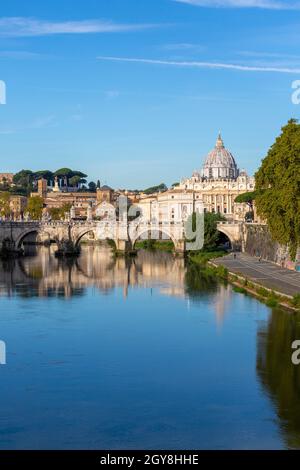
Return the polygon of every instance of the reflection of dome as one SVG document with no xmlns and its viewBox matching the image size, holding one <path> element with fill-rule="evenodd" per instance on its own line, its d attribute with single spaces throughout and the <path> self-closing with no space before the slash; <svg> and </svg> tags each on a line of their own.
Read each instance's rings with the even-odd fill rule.
<svg viewBox="0 0 300 470">
<path fill-rule="evenodd" d="M 201 173 L 202 177 L 210 179 L 219 179 L 226 178 L 235 179 L 238 177 L 239 173 L 235 160 L 233 156 L 225 147 L 222 139 L 219 133 L 215 148 L 209 153 L 203 166 Z"/>
</svg>

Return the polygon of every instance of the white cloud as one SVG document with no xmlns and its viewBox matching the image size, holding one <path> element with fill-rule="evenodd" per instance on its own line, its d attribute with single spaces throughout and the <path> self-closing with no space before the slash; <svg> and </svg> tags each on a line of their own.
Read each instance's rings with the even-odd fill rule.
<svg viewBox="0 0 300 470">
<path fill-rule="evenodd" d="M 230 8 L 256 8 L 276 10 L 293 10 L 300 9 L 300 2 L 297 0 L 172 0 L 176 2 L 188 4 L 196 6 L 205 7 L 209 7 L 213 8 L 217 7 Z"/>
<path fill-rule="evenodd" d="M 201 44 L 185 43 L 172 43 L 170 44 L 166 44 L 161 47 L 162 49 L 170 51 L 178 51 L 197 52 L 202 51 L 206 48 Z"/>
<path fill-rule="evenodd" d="M 271 72 L 275 73 L 296 74 L 300 74 L 300 68 L 296 68 L 284 67 L 276 66 L 276 67 L 265 65 L 257 66 L 251 65 L 237 64 L 214 62 L 186 61 L 163 60 L 157 59 L 129 58 L 119 57 L 100 56 L 96 58 L 100 60 L 120 62 L 135 63 L 140 63 L 156 65 L 161 65 L 188 68 L 216 69 L 234 70 L 238 71 L 251 72 Z"/>
<path fill-rule="evenodd" d="M 118 24 L 110 21 L 96 20 L 68 21 L 58 22 L 39 20 L 39 19 L 23 17 L 4 17 L 0 19 L 0 36 L 9 37 L 15 37 L 38 36 L 62 34 L 79 34 L 102 33 L 127 32 L 132 31 L 137 31 L 153 27 L 156 25 L 144 24 Z"/>
</svg>

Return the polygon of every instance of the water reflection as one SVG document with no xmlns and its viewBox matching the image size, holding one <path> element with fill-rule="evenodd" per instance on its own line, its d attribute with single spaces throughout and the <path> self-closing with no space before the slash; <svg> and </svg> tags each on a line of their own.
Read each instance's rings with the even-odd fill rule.
<svg viewBox="0 0 300 470">
<path fill-rule="evenodd" d="M 54 257 L 54 247 L 30 247 L 30 256 L 10 261 L 0 261 L 0 294 L 5 295 L 16 293 L 21 296 L 62 296 L 69 297 L 83 294 L 85 289 L 89 287 L 94 287 L 107 294 L 117 287 L 122 287 L 124 296 L 127 297 L 129 287 L 138 287 L 143 288 L 159 286 L 161 294 L 182 297 L 187 295 L 195 300 L 204 295 L 215 292 L 218 288 L 217 280 L 196 267 L 188 266 L 183 258 L 175 257 L 171 253 L 151 251 L 139 251 L 137 258 L 115 257 L 110 249 L 104 245 L 97 246 L 83 246 L 80 258 L 62 260 Z"/>
<path fill-rule="evenodd" d="M 73 261 L 55 259 L 52 247 L 30 247 L 30 256 L 12 261 L 0 261 L 1 339 L 7 341 L 9 353 L 8 365 L 1 369 L 0 382 L 0 448 L 176 448 L 225 449 L 300 448 L 300 368 L 291 364 L 291 345 L 294 339 L 300 339 L 300 316 L 270 309 L 253 298 L 233 292 L 230 286 L 219 282 L 212 274 L 169 253 L 142 251 L 134 258 L 116 258 L 106 246 L 83 246 L 81 256 Z"/>
<path fill-rule="evenodd" d="M 291 360 L 292 351 L 291 346 L 294 340 L 300 339 L 300 314 L 293 314 L 278 310 L 274 310 L 266 323 L 261 326 L 258 332 L 257 357 L 257 372 L 263 386 L 274 403 L 279 419 L 279 423 L 287 448 L 300 449 L 300 366 L 294 366 Z"/>
</svg>

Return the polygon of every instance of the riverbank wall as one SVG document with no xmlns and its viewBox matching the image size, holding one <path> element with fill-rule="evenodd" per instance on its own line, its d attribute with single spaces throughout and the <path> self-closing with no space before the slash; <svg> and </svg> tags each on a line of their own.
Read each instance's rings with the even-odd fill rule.
<svg viewBox="0 0 300 470">
<path fill-rule="evenodd" d="M 260 257 L 264 260 L 272 262 L 282 267 L 292 270 L 300 270 L 300 250 L 299 248 L 295 262 L 290 258 L 288 247 L 284 246 L 273 240 L 270 233 L 267 225 L 259 224 L 245 224 L 244 229 L 244 247 L 243 251 L 251 256 Z"/>
</svg>

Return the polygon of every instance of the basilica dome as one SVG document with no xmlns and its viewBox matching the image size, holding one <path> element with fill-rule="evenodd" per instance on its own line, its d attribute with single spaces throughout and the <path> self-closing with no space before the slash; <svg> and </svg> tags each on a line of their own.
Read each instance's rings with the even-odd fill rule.
<svg viewBox="0 0 300 470">
<path fill-rule="evenodd" d="M 239 173 L 235 160 L 233 156 L 225 147 L 222 139 L 221 134 L 219 134 L 215 147 L 208 155 L 202 168 L 201 172 L 201 176 L 208 179 L 235 179 L 238 177 Z"/>
</svg>

